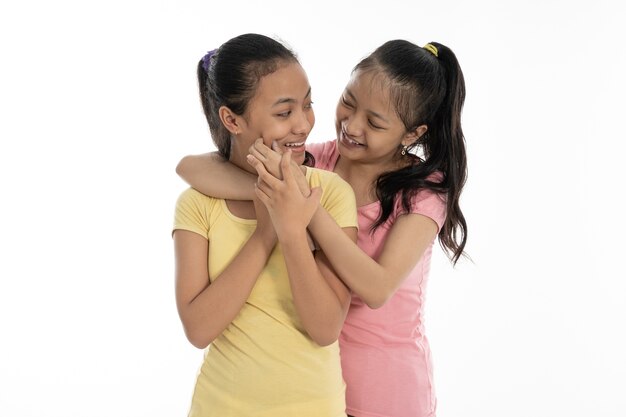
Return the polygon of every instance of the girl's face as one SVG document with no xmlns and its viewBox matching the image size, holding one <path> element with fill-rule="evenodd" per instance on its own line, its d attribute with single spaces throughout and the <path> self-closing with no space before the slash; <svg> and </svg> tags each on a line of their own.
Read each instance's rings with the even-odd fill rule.
<svg viewBox="0 0 626 417">
<path fill-rule="evenodd" d="M 336 124 L 338 147 L 341 156 L 353 161 L 388 165 L 397 163 L 400 152 L 401 146 L 410 144 L 415 140 L 414 135 L 408 132 L 396 112 L 390 100 L 389 91 L 389 84 L 384 75 L 370 71 L 355 71 L 340 98 L 336 111 Z"/>
<path fill-rule="evenodd" d="M 297 63 L 289 63 L 281 65 L 278 70 L 260 79 L 255 94 L 249 103 L 247 111 L 241 119 L 242 132 L 233 143 L 233 153 L 238 153 L 245 158 L 248 153 L 248 148 L 257 138 L 263 138 L 265 144 L 270 148 L 274 142 L 283 152 L 290 148 L 292 152 L 292 159 L 299 164 L 303 164 L 305 157 L 305 143 L 315 121 L 311 98 L 311 89 L 306 74 L 301 66 Z M 257 172 L 248 166 L 251 172 Z"/>
</svg>

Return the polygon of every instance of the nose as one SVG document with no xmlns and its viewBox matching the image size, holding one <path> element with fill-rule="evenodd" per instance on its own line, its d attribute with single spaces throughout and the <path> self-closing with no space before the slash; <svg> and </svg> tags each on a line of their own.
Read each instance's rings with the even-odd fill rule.
<svg viewBox="0 0 626 417">
<path fill-rule="evenodd" d="M 294 120 L 293 131 L 295 134 L 304 135 L 308 135 L 312 129 L 314 124 L 315 120 L 314 114 L 312 108 L 308 111 L 300 111 L 293 120 Z"/>
<path fill-rule="evenodd" d="M 348 136 L 353 137 L 360 137 L 363 132 L 363 128 L 362 124 L 359 119 L 356 115 L 351 115 L 344 119 L 341 124 L 343 129 Z"/>
</svg>

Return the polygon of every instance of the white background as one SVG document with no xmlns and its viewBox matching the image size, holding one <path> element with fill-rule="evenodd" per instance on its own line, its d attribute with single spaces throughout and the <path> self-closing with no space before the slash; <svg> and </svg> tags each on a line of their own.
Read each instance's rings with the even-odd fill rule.
<svg viewBox="0 0 626 417">
<path fill-rule="evenodd" d="M 608 1 L 581 2 L 541 0 L 521 2 L 487 1 L 335 1 L 328 5 L 321 2 L 171 1 L 59 1 L 3 2 L 0 8 L 0 258 L 0 416 L 186 416 L 201 353 L 186 341 L 174 306 L 171 228 L 175 199 L 184 186 L 173 170 L 182 155 L 213 150 L 197 96 L 195 66 L 202 54 L 238 34 L 254 31 L 282 39 L 297 51 L 313 85 L 317 124 L 309 140 L 320 141 L 333 138 L 334 106 L 354 64 L 384 41 L 399 37 L 422 45 L 432 40 L 447 44 L 455 51 L 465 73 L 467 96 L 463 119 L 469 155 L 469 178 L 462 202 L 470 230 L 467 249 L 472 258 L 453 268 L 436 249 L 427 307 L 427 327 L 433 350 L 440 417 L 479 416 L 626 416 L 625 277 L 623 258 L 624 219 L 622 154 L 625 150 L 623 127 L 626 65 L 622 14 Z"/>
</svg>

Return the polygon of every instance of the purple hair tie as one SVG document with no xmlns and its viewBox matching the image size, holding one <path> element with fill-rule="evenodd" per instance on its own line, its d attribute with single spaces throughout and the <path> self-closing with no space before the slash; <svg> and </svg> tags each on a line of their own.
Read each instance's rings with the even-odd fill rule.
<svg viewBox="0 0 626 417">
<path fill-rule="evenodd" d="M 208 51 L 204 57 L 202 59 L 202 64 L 205 71 L 208 72 L 209 70 L 210 63 L 213 56 L 217 51 L 217 49 L 213 49 L 215 50 Z"/>
</svg>

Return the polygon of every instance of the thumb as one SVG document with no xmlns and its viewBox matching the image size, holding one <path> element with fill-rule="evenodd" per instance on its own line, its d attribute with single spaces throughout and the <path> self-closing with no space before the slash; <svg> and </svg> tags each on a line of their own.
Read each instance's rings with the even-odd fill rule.
<svg viewBox="0 0 626 417">
<path fill-rule="evenodd" d="M 280 167 L 283 179 L 287 181 L 293 181 L 293 174 L 291 170 L 290 163 L 291 165 L 291 150 L 288 149 L 282 154 L 280 162 Z"/>
</svg>

